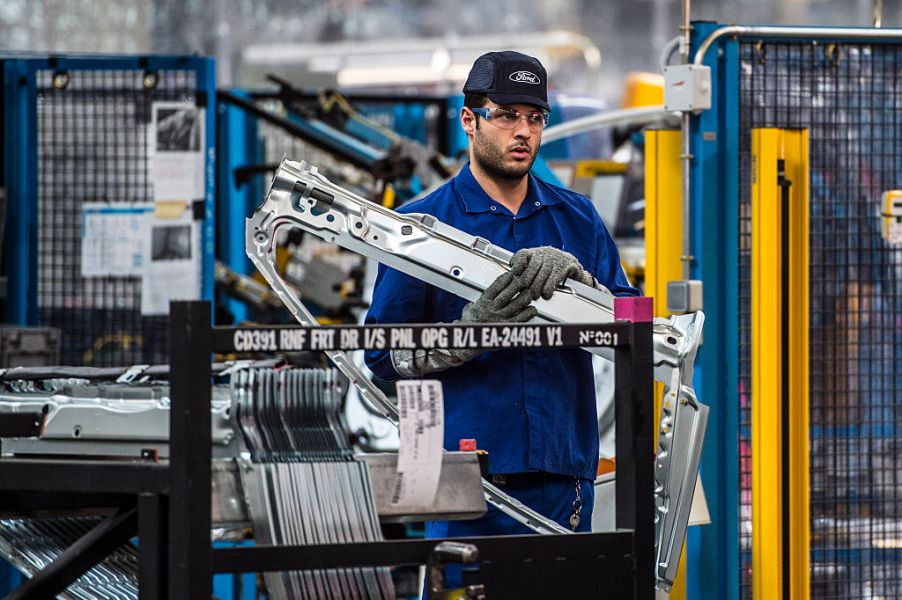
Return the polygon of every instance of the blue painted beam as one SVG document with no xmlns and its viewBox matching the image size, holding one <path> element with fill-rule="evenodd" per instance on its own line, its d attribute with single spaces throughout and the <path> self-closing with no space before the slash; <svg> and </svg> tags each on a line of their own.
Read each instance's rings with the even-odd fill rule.
<svg viewBox="0 0 902 600">
<path fill-rule="evenodd" d="M 690 538 L 689 555 L 698 557 L 688 565 L 687 598 L 727 600 L 739 597 L 739 459 L 737 435 L 738 427 L 738 294 L 737 271 L 738 241 L 738 52 L 735 40 L 725 39 L 706 55 L 706 64 L 712 67 L 713 108 L 691 118 L 691 153 L 694 157 L 691 168 L 692 252 L 697 258 L 691 276 L 704 280 L 704 309 L 707 317 L 704 343 L 696 361 L 695 384 L 700 400 L 711 407 L 707 437 L 700 468 L 712 522 Z M 692 45 L 695 49 L 707 35 L 719 27 L 717 23 L 697 22 L 693 24 Z"/>
</svg>

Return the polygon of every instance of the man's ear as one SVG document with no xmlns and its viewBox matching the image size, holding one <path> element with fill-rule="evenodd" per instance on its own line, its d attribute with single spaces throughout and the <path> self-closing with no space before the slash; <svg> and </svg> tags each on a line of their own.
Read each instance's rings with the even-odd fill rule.
<svg viewBox="0 0 902 600">
<path fill-rule="evenodd" d="M 477 117 L 466 107 L 461 107 L 460 122 L 464 132 L 468 135 L 474 135 L 476 127 L 476 121 Z"/>
</svg>

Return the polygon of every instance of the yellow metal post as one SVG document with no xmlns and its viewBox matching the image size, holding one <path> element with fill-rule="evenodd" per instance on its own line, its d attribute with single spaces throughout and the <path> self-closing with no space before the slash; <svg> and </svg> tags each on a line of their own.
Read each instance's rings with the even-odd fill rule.
<svg viewBox="0 0 902 600">
<path fill-rule="evenodd" d="M 682 268 L 679 258 L 682 252 L 681 174 L 680 165 L 681 138 L 679 130 L 646 130 L 645 135 L 645 238 L 646 254 L 645 277 L 645 294 L 654 299 L 654 311 L 656 316 L 667 316 L 666 297 L 667 282 L 682 279 Z M 679 568 L 670 596 L 671 600 L 686 600 L 685 563 L 685 546 L 681 552 Z M 663 395 L 663 384 L 655 382 L 655 414 L 659 416 Z"/>
<path fill-rule="evenodd" d="M 682 274 L 680 261 L 682 232 L 680 155 L 680 130 L 647 130 L 645 136 L 645 194 L 646 200 L 645 217 L 646 273 L 646 294 L 654 299 L 655 316 L 667 316 L 666 303 L 666 292 L 667 282 L 682 279 Z"/>
<path fill-rule="evenodd" d="M 752 187 L 752 273 L 751 277 L 752 381 L 752 565 L 753 599 L 758 600 L 785 598 L 786 589 L 793 600 L 808 597 L 808 554 L 809 550 L 807 418 L 808 408 L 808 264 L 807 256 L 808 166 L 807 130 L 754 129 L 752 133 L 753 182 Z M 788 212 L 784 212 L 780 167 L 783 184 L 789 188 Z M 784 495 L 789 503 L 788 522 L 784 522 Z M 788 422 L 784 423 L 783 401 L 788 403 Z M 786 248 L 782 242 L 784 233 L 789 236 Z M 784 465 L 784 448 L 789 454 Z M 787 278 L 783 278 L 783 269 L 788 269 Z M 784 539 L 784 528 L 788 528 L 788 537 Z"/>
<path fill-rule="evenodd" d="M 809 237 L 808 130 L 794 130 L 787 133 L 784 145 L 786 153 L 786 175 L 793 183 L 789 215 L 790 244 L 789 298 L 789 363 L 790 371 L 789 384 L 790 498 L 790 588 L 792 600 L 808 599 L 810 595 L 809 557 L 810 551 L 809 506 L 809 451 L 808 446 L 809 424 Z"/>
<path fill-rule="evenodd" d="M 753 178 L 752 193 L 752 315 L 752 407 L 752 575 L 754 600 L 771 600 L 782 598 L 782 485 L 781 357 L 782 260 L 779 241 L 781 233 L 780 189 L 778 185 L 777 170 L 782 133 L 774 128 L 752 131 Z"/>
</svg>

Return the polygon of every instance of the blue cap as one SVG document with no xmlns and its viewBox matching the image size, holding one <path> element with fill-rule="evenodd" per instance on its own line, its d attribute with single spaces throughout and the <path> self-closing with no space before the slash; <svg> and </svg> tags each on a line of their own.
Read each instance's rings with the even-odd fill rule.
<svg viewBox="0 0 902 600">
<path fill-rule="evenodd" d="M 550 112 L 550 106 L 547 100 L 547 74 L 545 69 L 536 58 L 514 51 L 484 53 L 474 62 L 463 88 L 464 93 L 482 94 L 498 104 L 525 104 L 534 105 Z"/>
</svg>

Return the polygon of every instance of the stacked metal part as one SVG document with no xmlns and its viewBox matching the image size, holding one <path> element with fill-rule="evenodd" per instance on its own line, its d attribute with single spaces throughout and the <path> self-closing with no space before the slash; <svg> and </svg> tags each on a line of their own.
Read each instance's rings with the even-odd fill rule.
<svg viewBox="0 0 902 600">
<path fill-rule="evenodd" d="M 53 562 L 63 551 L 85 535 L 101 521 L 101 517 L 21 519 L 0 519 L 0 553 L 22 572 L 30 576 Z M 67 588 L 59 597 L 68 600 L 132 600 L 138 598 L 137 574 L 138 564 L 135 546 L 124 544 L 111 553 L 99 564 L 88 571 Z"/>
<path fill-rule="evenodd" d="M 340 422 L 340 400 L 337 372 L 330 369 L 249 369 L 232 375 L 233 411 L 252 459 L 241 461 L 240 473 L 257 543 L 285 545 L 367 542 L 382 540 L 367 465 L 353 460 L 353 453 Z M 264 578 L 271 598 L 343 599 L 348 598 L 395 598 L 394 588 L 388 568 L 297 571 L 265 574 Z"/>
<path fill-rule="evenodd" d="M 169 458 L 169 384 L 159 379 L 143 383 L 120 378 L 121 382 L 93 382 L 73 376 L 90 369 L 74 368 L 70 377 L 14 381 L 0 383 L 0 415 L 20 413 L 44 414 L 39 434 L 33 437 L 1 438 L 3 456 L 67 456 L 126 459 L 138 459 L 151 450 L 161 459 Z M 231 415 L 230 389 L 223 385 L 214 385 L 211 390 L 211 434 L 214 458 L 232 458 L 239 451 Z M 15 377 L 41 376 L 41 372 L 65 374 L 65 370 L 59 367 L 16 369 L 11 375 Z M 137 366 L 146 371 L 156 367 Z M 126 372 L 124 368 L 111 370 Z"/>
<path fill-rule="evenodd" d="M 157 380 L 146 383 L 123 383 L 130 378 L 120 374 L 120 382 L 91 382 L 82 376 L 111 377 L 110 371 L 126 373 L 132 370 L 112 368 L 105 371 L 86 368 L 42 367 L 30 369 L 18 368 L 13 375 L 24 378 L 0 383 L 0 415 L 44 413 L 39 436 L 1 439 L 4 457 L 57 456 L 123 459 L 135 459 L 145 450 L 156 450 L 161 458 L 168 457 L 169 392 L 167 383 Z M 19 518 L 0 518 L 0 555 L 29 577 L 46 567 L 103 520 L 102 516 L 71 516 L 51 518 L 29 514 Z M 58 596 L 67 600 L 134 600 L 139 597 L 137 549 L 130 543 L 124 543 L 97 565 L 91 568 Z M 235 452 L 234 435 L 229 419 L 230 402 L 227 387 L 213 386 L 211 408 L 211 432 L 216 456 L 232 456 Z M 226 474 L 216 479 L 221 491 L 214 498 L 214 513 L 236 506 L 236 491 L 229 484 L 233 479 Z M 238 529 L 244 525 L 238 510 L 229 512 Z M 141 370 L 159 378 L 159 368 L 144 365 Z M 214 514 L 214 523 L 223 521 Z M 215 474 L 223 469 L 214 467 Z"/>
</svg>

